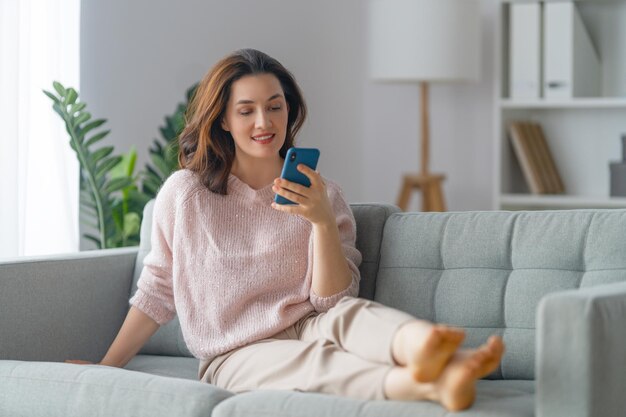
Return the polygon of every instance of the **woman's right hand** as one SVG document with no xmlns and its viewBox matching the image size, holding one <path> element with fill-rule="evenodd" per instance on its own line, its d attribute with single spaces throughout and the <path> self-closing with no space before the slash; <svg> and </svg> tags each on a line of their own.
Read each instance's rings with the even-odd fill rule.
<svg viewBox="0 0 626 417">
<path fill-rule="evenodd" d="M 65 360 L 65 363 L 69 363 L 82 365 L 97 364 L 92 362 L 81 360 Z"/>
</svg>

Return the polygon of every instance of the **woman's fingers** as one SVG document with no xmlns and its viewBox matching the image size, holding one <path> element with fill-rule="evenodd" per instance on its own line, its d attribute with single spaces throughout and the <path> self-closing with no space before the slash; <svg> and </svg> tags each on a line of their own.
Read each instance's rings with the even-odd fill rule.
<svg viewBox="0 0 626 417">
<path fill-rule="evenodd" d="M 79 364 L 82 365 L 93 364 L 93 362 L 81 360 L 65 360 L 65 363 Z"/>
<path fill-rule="evenodd" d="M 274 192 L 275 192 L 279 195 L 286 198 L 291 201 L 299 204 L 305 201 L 307 199 L 302 195 L 288 190 L 288 189 L 274 185 L 272 188 Z"/>
<path fill-rule="evenodd" d="M 285 179 L 279 178 L 274 181 L 274 185 L 295 193 L 305 196 L 309 193 L 309 187 L 293 182 L 287 180 Z"/>
<path fill-rule="evenodd" d="M 304 164 L 298 164 L 297 169 L 305 175 L 311 182 L 312 186 L 316 186 L 322 183 L 321 177 L 319 173 Z"/>
</svg>

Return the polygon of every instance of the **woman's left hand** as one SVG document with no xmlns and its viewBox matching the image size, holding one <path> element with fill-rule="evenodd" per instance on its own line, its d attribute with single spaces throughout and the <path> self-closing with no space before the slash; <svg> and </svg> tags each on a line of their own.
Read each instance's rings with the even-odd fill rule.
<svg viewBox="0 0 626 417">
<path fill-rule="evenodd" d="M 279 195 L 288 199 L 297 205 L 272 203 L 272 207 L 281 211 L 292 214 L 298 214 L 304 217 L 314 225 L 329 225 L 334 224 L 335 220 L 333 211 L 327 193 L 326 186 L 320 174 L 303 164 L 298 164 L 297 169 L 307 176 L 311 183 L 310 188 L 281 178 L 274 179 L 273 191 Z"/>
</svg>

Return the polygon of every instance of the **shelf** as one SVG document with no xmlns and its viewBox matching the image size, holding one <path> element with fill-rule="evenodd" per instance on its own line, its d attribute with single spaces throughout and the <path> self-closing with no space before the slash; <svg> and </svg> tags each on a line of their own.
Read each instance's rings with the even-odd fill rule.
<svg viewBox="0 0 626 417">
<path fill-rule="evenodd" d="M 557 109 L 561 108 L 566 109 L 574 109 L 578 108 L 582 109 L 605 108 L 626 108 L 626 98 L 616 97 L 614 98 L 581 98 L 565 100 L 537 100 L 503 99 L 500 100 L 500 104 L 501 108 L 510 109 L 531 109 L 535 108 L 540 109 L 547 109 L 552 108 Z"/>
<path fill-rule="evenodd" d="M 605 1 L 599 0 L 575 1 L 579 16 L 598 54 L 601 58 L 601 84 L 595 97 L 558 98 L 511 98 L 511 37 L 512 1 L 500 0 L 495 28 L 494 115 L 493 153 L 495 169 L 494 188 L 494 208 L 505 210 L 530 210 L 626 208 L 626 197 L 609 197 L 611 176 L 609 167 L 611 163 L 619 159 L 623 153 L 620 139 L 626 132 L 626 52 L 624 36 L 620 36 L 626 20 L 626 0 Z M 549 144 L 550 150 L 568 194 L 554 195 L 534 195 L 528 192 L 529 188 L 509 136 L 509 127 L 513 121 L 531 121 L 542 126 Z M 541 41 L 540 50 L 546 46 Z M 521 3 L 528 0 L 514 0 Z M 580 48 L 580 42 L 573 47 Z"/>
<path fill-rule="evenodd" d="M 531 207 L 552 208 L 554 207 L 565 208 L 626 208 L 626 197 L 577 196 L 559 195 L 541 195 L 519 194 L 502 194 L 500 197 L 500 206 L 505 207 Z"/>
</svg>

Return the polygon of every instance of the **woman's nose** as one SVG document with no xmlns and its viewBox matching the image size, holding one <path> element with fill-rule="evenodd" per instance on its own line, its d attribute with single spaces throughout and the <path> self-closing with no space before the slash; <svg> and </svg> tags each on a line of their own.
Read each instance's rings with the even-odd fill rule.
<svg viewBox="0 0 626 417">
<path fill-rule="evenodd" d="M 272 125 L 271 121 L 270 116 L 267 112 L 263 111 L 261 111 L 257 113 L 256 123 L 256 127 L 258 128 L 262 128 L 267 127 Z"/>
</svg>

